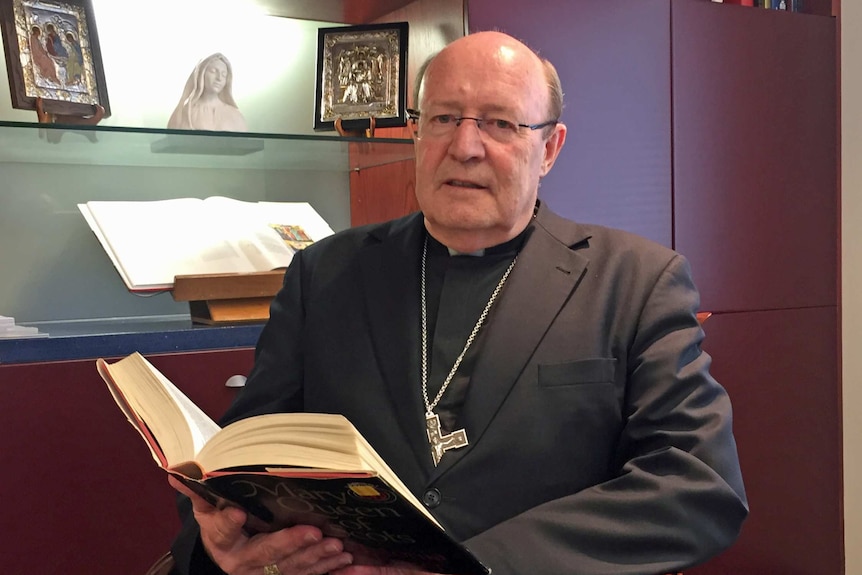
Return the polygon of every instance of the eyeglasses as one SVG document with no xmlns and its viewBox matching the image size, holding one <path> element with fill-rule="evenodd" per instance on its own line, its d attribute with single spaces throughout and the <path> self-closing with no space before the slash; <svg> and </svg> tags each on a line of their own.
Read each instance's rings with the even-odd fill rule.
<svg viewBox="0 0 862 575">
<path fill-rule="evenodd" d="M 523 124 L 500 118 L 480 118 L 465 116 L 456 116 L 452 114 L 438 114 L 431 116 L 422 116 L 419 110 L 407 109 L 408 118 L 412 121 L 417 132 L 417 137 L 427 137 L 440 138 L 451 137 L 464 120 L 473 120 L 481 133 L 498 142 L 505 143 L 511 141 L 519 134 L 522 129 L 527 129 L 533 131 L 558 124 L 559 120 L 555 119 L 535 124 Z M 421 119 L 421 126 L 417 127 Z"/>
</svg>

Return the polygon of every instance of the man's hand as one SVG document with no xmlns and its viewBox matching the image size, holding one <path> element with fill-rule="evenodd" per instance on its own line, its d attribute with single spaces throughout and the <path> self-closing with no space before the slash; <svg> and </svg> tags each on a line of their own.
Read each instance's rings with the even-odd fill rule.
<svg viewBox="0 0 862 575">
<path fill-rule="evenodd" d="M 169 475 L 169 482 L 173 488 L 190 498 L 196 520 L 200 527 L 201 539 L 206 550 L 213 562 L 230 575 L 262 575 L 265 567 L 275 565 L 282 575 L 321 575 L 352 564 L 352 554 L 344 552 L 342 541 L 336 538 L 324 537 L 317 527 L 301 525 L 266 534 L 258 534 L 250 537 L 242 530 L 246 520 L 246 513 L 240 509 L 232 507 L 218 509 L 193 492 L 177 479 Z"/>
</svg>

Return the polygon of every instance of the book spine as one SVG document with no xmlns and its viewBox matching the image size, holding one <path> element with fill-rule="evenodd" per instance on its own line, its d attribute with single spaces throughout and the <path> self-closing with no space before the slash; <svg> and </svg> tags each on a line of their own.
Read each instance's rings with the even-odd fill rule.
<svg viewBox="0 0 862 575">
<path fill-rule="evenodd" d="M 814 15 L 825 16 L 836 16 L 833 12 L 832 0 L 794 0 L 788 0 L 791 4 L 791 10 L 795 12 Z"/>
</svg>

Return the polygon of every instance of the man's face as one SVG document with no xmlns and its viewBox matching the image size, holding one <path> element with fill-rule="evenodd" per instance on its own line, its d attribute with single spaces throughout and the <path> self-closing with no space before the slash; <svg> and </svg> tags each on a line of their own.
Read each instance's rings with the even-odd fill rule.
<svg viewBox="0 0 862 575">
<path fill-rule="evenodd" d="M 519 233 L 530 220 L 537 195 L 539 179 L 549 170 L 564 139 L 565 127 L 561 125 L 533 131 L 526 128 L 516 128 L 510 137 L 499 140 L 480 128 L 474 120 L 466 119 L 450 130 L 433 130 L 429 124 L 442 116 L 506 120 L 515 124 L 538 124 L 553 119 L 548 117 L 548 92 L 541 64 L 525 46 L 500 41 L 501 34 L 487 33 L 465 38 L 451 45 L 432 62 L 425 75 L 419 102 L 421 116 L 416 144 L 417 160 L 416 194 L 430 232 L 446 245 L 466 252 L 504 242 Z M 554 132 L 546 139 L 546 130 Z"/>
</svg>

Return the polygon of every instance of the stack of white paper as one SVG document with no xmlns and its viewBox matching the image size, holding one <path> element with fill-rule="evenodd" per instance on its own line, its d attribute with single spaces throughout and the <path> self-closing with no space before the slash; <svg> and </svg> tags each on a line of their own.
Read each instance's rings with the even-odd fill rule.
<svg viewBox="0 0 862 575">
<path fill-rule="evenodd" d="M 38 328 L 18 325 L 15 324 L 15 319 L 11 317 L 0 316 L 0 339 L 32 338 L 33 337 L 48 337 L 48 333 L 39 332 Z"/>
</svg>

